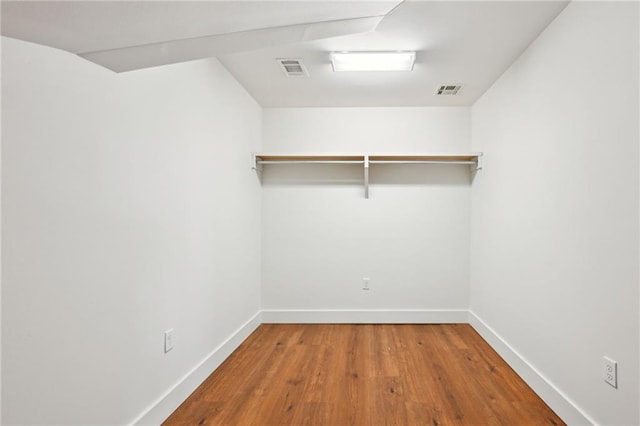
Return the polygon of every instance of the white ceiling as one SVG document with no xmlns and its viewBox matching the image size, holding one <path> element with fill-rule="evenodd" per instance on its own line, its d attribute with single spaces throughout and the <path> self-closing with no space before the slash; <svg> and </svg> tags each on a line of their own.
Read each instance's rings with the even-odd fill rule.
<svg viewBox="0 0 640 426">
<path fill-rule="evenodd" d="M 336 106 L 399 106 L 470 105 L 492 84 L 569 2 L 563 1 L 376 1 L 357 0 L 343 1 L 234 1 L 2 1 L 2 34 L 8 36 L 67 50 L 117 71 L 123 71 L 216 56 L 264 107 Z M 333 73 L 328 52 L 349 50 L 417 50 L 417 60 L 413 72 L 373 73 Z M 275 58 L 301 58 L 309 72 L 309 77 L 285 77 Z M 461 84 L 462 88 L 456 96 L 435 96 L 439 84 Z"/>
</svg>

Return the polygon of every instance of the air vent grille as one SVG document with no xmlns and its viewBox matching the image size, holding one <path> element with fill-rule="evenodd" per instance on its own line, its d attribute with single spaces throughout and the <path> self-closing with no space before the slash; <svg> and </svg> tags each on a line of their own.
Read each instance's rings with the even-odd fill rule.
<svg viewBox="0 0 640 426">
<path fill-rule="evenodd" d="M 441 85 L 438 89 L 436 94 L 439 95 L 456 95 L 461 88 L 461 86 L 459 85 Z"/>
<path fill-rule="evenodd" d="M 279 64 L 285 75 L 289 77 L 296 76 L 300 77 L 301 76 L 308 77 L 308 73 L 305 66 L 300 59 L 276 59 Z"/>
</svg>

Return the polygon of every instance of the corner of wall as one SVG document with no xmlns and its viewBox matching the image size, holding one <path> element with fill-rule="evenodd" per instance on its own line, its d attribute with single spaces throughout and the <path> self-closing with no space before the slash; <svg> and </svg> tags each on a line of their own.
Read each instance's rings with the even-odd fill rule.
<svg viewBox="0 0 640 426">
<path fill-rule="evenodd" d="M 597 423 L 592 419 L 582 410 L 566 395 L 560 390 L 547 378 L 541 373 L 497 333 L 470 309 L 468 318 L 468 322 L 478 333 L 507 363 L 566 423 L 573 425 L 594 425 Z"/>
</svg>

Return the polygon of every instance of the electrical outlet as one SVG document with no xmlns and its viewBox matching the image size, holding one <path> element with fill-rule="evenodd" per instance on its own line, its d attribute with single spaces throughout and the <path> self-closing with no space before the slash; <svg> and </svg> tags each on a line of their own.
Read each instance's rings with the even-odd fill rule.
<svg viewBox="0 0 640 426">
<path fill-rule="evenodd" d="M 370 279 L 368 277 L 364 277 L 363 280 L 363 285 L 362 290 L 370 290 L 369 283 Z"/>
<path fill-rule="evenodd" d="M 603 359 L 603 377 L 606 382 L 613 387 L 617 389 L 617 362 L 605 356 Z"/>
<path fill-rule="evenodd" d="M 173 349 L 174 340 L 173 337 L 174 329 L 172 328 L 167 330 L 166 330 L 164 334 L 164 352 L 166 353 Z"/>
</svg>

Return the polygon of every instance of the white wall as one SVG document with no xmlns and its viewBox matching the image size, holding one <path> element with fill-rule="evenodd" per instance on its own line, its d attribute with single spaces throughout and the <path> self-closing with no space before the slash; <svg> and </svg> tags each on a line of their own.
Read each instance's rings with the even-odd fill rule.
<svg viewBox="0 0 640 426">
<path fill-rule="evenodd" d="M 263 306 L 264 310 L 395 310 L 464 309 L 468 308 L 469 220 L 469 167 L 462 166 L 372 166 L 370 199 L 364 199 L 362 166 L 264 166 L 262 195 Z M 470 117 L 468 108 L 304 108 L 298 109 L 265 109 L 263 115 L 263 146 L 265 152 L 393 152 L 468 151 L 470 147 Z M 370 291 L 361 290 L 363 277 L 370 278 Z M 340 316 L 333 314 L 321 319 L 340 322 Z"/>
<path fill-rule="evenodd" d="M 1 321 L 2 315 L 2 245 L 0 242 L 0 423 L 1 423 L 2 416 L 2 349 L 1 351 L 2 333 Z M 2 184 L 1 186 L 2 178 L 2 168 L 1 153 L 2 149 L 0 149 L 0 237 L 2 234 Z M 2 46 L 3 44 L 0 40 L 0 80 L 2 77 L 1 69 L 2 63 Z M 2 125 L 2 109 L 0 105 L 0 141 L 1 143 Z M 2 86 L 0 83 L 0 101 L 2 98 Z M 0 241 L 1 243 L 1 236 Z"/>
<path fill-rule="evenodd" d="M 118 75 L 65 52 L 10 39 L 2 38 L 2 214 L 3 223 L 2 316 L 3 424 L 122 424 L 133 421 L 260 309 L 260 186 L 248 165 L 249 152 L 260 149 L 261 109 L 215 59 L 138 71 Z M 163 354 L 163 331 L 171 327 L 175 328 L 175 349 Z"/>
<path fill-rule="evenodd" d="M 463 310 L 469 308 L 593 420 L 602 424 L 640 424 L 638 409 L 638 267 L 639 203 L 638 164 L 638 4 L 573 2 L 473 108 L 389 108 L 267 109 L 263 112 L 215 59 L 117 75 L 62 51 L 2 38 L 2 410 L 4 424 L 120 424 L 133 421 L 260 310 L 260 291 L 264 310 Z M 249 151 L 466 151 L 485 151 L 485 168 L 470 186 L 466 167 L 432 166 L 379 166 L 371 171 L 371 199 L 364 200 L 360 166 L 283 166 L 264 170 L 262 190 L 248 167 Z M 620 362 L 619 390 L 612 389 L 601 380 L 601 359 L 604 354 Z M 162 353 L 162 332 L 174 326 L 177 346 L 168 355 Z M 371 278 L 371 291 L 360 290 L 364 276 Z"/>
<path fill-rule="evenodd" d="M 572 2 L 522 56 L 472 108 L 472 134 L 474 149 L 484 151 L 485 169 L 478 176 L 472 189 L 471 286 L 471 309 L 527 361 L 598 424 L 640 424 L 639 407 L 638 288 L 638 144 L 638 74 L 638 2 Z M 602 380 L 602 356 L 606 355 L 619 362 L 619 389 L 613 389 Z"/>
</svg>

